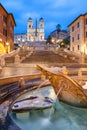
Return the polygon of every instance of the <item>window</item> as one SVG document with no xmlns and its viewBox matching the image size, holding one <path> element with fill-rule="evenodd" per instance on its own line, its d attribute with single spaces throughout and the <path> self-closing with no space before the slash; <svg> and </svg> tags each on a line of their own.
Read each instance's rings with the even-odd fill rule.
<svg viewBox="0 0 87 130">
<path fill-rule="evenodd" d="M 72 33 L 74 30 L 74 25 L 72 28 Z"/>
<path fill-rule="evenodd" d="M 14 27 L 12 23 L 12 20 L 10 23 L 11 28 L 14 29 Z"/>
<path fill-rule="evenodd" d="M 78 41 L 80 39 L 80 35 L 78 33 L 77 37 Z"/>
<path fill-rule="evenodd" d="M 40 24 L 41 29 L 43 26 L 43 24 Z"/>
<path fill-rule="evenodd" d="M 78 46 L 78 51 L 80 48 L 78 44 Z"/>
<path fill-rule="evenodd" d="M 7 30 L 5 29 L 3 29 L 3 35 L 6 36 L 7 36 Z"/>
<path fill-rule="evenodd" d="M 78 29 L 80 25 L 78 21 L 77 26 Z"/>
<path fill-rule="evenodd" d="M 72 37 L 72 42 L 74 42 L 74 37 Z"/>
<path fill-rule="evenodd" d="M 11 32 L 10 35 L 11 39 L 13 39 L 13 34 Z"/>
<path fill-rule="evenodd" d="M 31 25 L 29 25 L 29 28 L 31 28 Z"/>
<path fill-rule="evenodd" d="M 74 51 L 74 47 L 73 46 L 72 51 Z"/>
<path fill-rule="evenodd" d="M 86 17 L 85 23 L 87 26 L 87 19 Z"/>
<path fill-rule="evenodd" d="M 29 40 L 31 40 L 31 36 L 29 36 Z"/>
<path fill-rule="evenodd" d="M 86 39 L 87 37 L 87 30 L 86 32 Z"/>
<path fill-rule="evenodd" d="M 3 16 L 3 20 L 6 25 L 7 23 L 7 17 Z"/>
<path fill-rule="evenodd" d="M 42 37 L 41 35 L 41 39 L 42 41 Z"/>
<path fill-rule="evenodd" d="M 3 17 L 0 13 L 0 19 L 1 21 Z"/>
<path fill-rule="evenodd" d="M 12 20 L 10 23 L 10 26 L 12 26 Z"/>
</svg>

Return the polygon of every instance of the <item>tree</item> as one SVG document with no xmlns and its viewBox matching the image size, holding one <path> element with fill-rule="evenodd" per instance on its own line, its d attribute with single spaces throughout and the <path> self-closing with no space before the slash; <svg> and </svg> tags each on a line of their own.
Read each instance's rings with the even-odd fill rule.
<svg viewBox="0 0 87 130">
<path fill-rule="evenodd" d="M 46 43 L 52 44 L 52 39 L 50 35 L 49 35 L 47 39 Z"/>
<path fill-rule="evenodd" d="M 56 28 L 58 36 L 59 39 L 59 33 L 61 30 L 61 25 L 59 24 L 57 24 Z"/>
<path fill-rule="evenodd" d="M 68 38 L 63 39 L 63 41 L 66 45 L 69 44 L 70 44 L 70 37 L 66 37 Z"/>
<path fill-rule="evenodd" d="M 67 47 L 65 46 L 70 45 L 70 37 L 66 37 L 68 38 L 63 39 L 61 43 L 60 44 L 61 47 Z"/>
</svg>

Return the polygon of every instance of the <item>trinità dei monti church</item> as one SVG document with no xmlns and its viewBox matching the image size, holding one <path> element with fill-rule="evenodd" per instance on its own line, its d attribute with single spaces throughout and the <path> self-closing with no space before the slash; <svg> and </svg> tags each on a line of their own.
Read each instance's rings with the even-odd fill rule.
<svg viewBox="0 0 87 130">
<path fill-rule="evenodd" d="M 27 34 L 21 34 L 23 33 L 19 34 L 15 34 L 14 38 L 14 42 L 17 43 L 29 41 L 33 42 L 38 41 L 44 41 L 45 40 L 44 35 L 45 35 L 44 32 L 44 20 L 45 19 L 41 18 L 37 21 L 38 20 L 35 21 L 31 18 L 29 18 L 27 22 Z"/>
</svg>

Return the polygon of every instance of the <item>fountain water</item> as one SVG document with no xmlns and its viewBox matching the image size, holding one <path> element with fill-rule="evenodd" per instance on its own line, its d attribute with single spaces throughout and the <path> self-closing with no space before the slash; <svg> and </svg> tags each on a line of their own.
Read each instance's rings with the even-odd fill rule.
<svg viewBox="0 0 87 130">
<path fill-rule="evenodd" d="M 63 90 L 64 86 L 62 86 L 61 88 L 60 86 L 59 92 L 58 90 L 56 97 L 55 95 L 55 100 L 53 101 L 53 105 L 50 110 L 49 115 L 49 119 L 51 119 L 53 114 L 54 114 L 54 113 L 56 109 L 59 109 L 63 106 L 60 105 L 58 97 L 62 90 Z"/>
<path fill-rule="evenodd" d="M 46 81 L 41 82 L 38 86 L 36 90 L 37 91 L 39 92 L 40 88 L 43 86 L 48 84 L 49 80 L 44 80 Z M 34 95 L 34 91 L 32 89 L 31 93 L 32 91 L 32 95 Z M 41 95 L 40 94 L 40 96 L 41 96 Z"/>
<path fill-rule="evenodd" d="M 44 85 L 47 85 L 45 84 L 49 82 L 49 80 L 46 80 L 44 81 L 38 86 L 37 91 Z"/>
<path fill-rule="evenodd" d="M 76 130 L 86 130 L 87 128 L 87 111 L 86 109 L 78 108 L 65 104 L 61 102 L 61 104 L 58 100 L 57 95 L 59 95 L 63 89 L 64 88 L 59 89 L 58 93 L 57 94 L 56 96 L 55 93 L 52 87 L 50 86 L 42 88 L 39 89 L 39 93 L 45 94 L 45 96 L 52 97 L 54 101 L 53 112 L 52 109 L 37 110 L 33 111 L 29 111 L 29 117 L 27 116 L 24 117 L 24 113 L 22 116 L 22 112 L 20 118 L 21 119 L 15 118 L 13 117 L 14 113 L 10 112 L 10 116 L 13 120 L 21 129 L 22 130 L 32 130 L 30 129 L 35 130 L 71 130 L 69 129 Z M 24 96 L 24 97 L 30 94 L 30 92 L 27 92 Z M 34 93 L 38 95 L 38 93 L 35 89 L 36 93 Z M 27 118 L 27 120 L 24 119 Z M 22 97 L 23 99 L 23 96 Z"/>
</svg>

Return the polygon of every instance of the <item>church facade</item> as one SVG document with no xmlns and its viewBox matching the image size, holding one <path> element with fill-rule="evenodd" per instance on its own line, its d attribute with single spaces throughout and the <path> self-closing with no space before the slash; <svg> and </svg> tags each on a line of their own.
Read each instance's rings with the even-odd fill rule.
<svg viewBox="0 0 87 130">
<path fill-rule="evenodd" d="M 30 19 L 29 17 L 27 24 L 27 41 L 44 41 L 44 19 L 42 18 L 41 17 L 37 23 L 37 19 L 35 23 L 34 22 L 31 17 Z"/>
<path fill-rule="evenodd" d="M 27 22 L 27 33 L 25 34 L 15 34 L 14 38 L 14 42 L 16 43 L 25 42 L 23 43 L 28 42 L 30 41 L 31 42 L 41 41 L 45 41 L 44 34 L 45 36 L 44 29 L 44 20 L 45 19 L 41 18 L 37 21 L 38 20 L 35 21 L 31 18 L 29 18 Z"/>
</svg>

